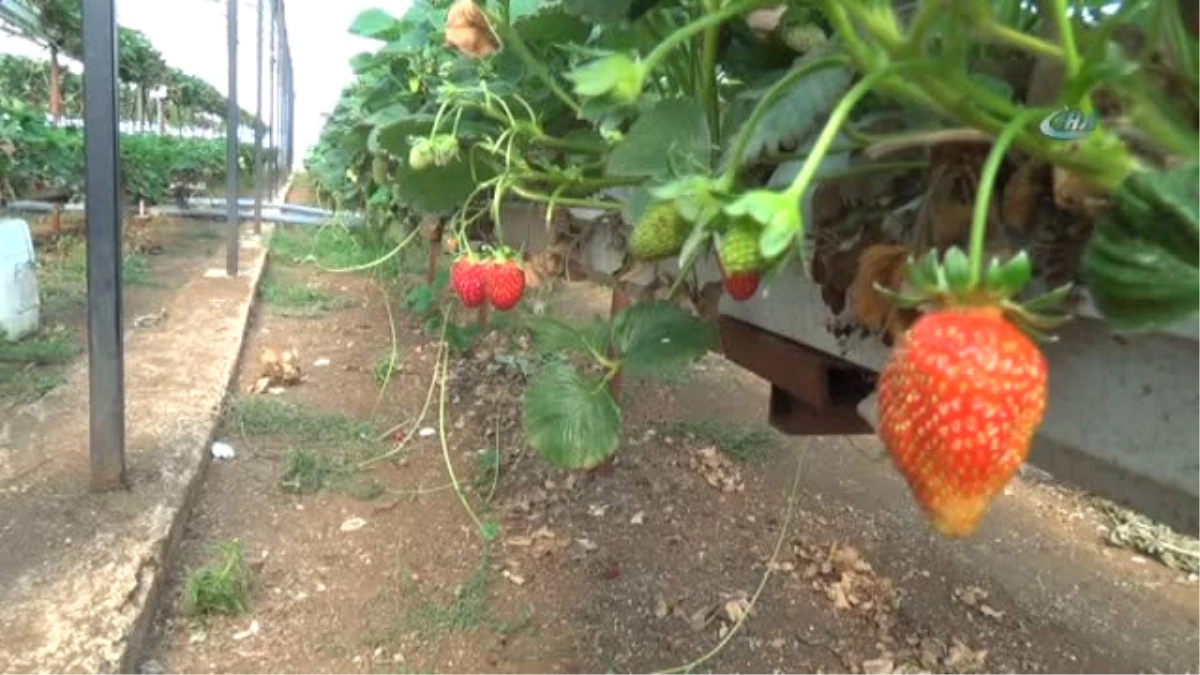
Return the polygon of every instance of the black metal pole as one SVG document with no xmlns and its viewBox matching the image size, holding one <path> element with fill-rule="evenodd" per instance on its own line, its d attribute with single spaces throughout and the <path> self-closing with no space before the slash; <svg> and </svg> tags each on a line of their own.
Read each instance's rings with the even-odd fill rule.
<svg viewBox="0 0 1200 675">
<path fill-rule="evenodd" d="M 125 485 L 125 401 L 122 314 L 122 261 L 119 156 L 117 25 L 114 0 L 90 0 L 82 4 L 82 27 L 84 50 L 84 110 L 87 264 L 90 482 L 92 490 L 108 490 Z"/>
<path fill-rule="evenodd" d="M 263 151 L 263 71 L 263 40 L 264 0 L 257 1 L 256 54 L 256 99 L 255 118 L 254 181 L 255 197 L 254 220 L 254 230 L 256 234 L 261 232 L 263 189 L 262 155 Z"/>
<path fill-rule="evenodd" d="M 227 5 L 228 88 L 227 103 L 227 186 L 226 191 L 228 238 L 227 243 L 226 272 L 229 277 L 236 277 L 238 270 L 239 228 L 239 181 L 238 168 L 240 117 L 238 98 L 237 74 L 238 36 L 237 13 L 237 0 L 228 0 Z"/>
<path fill-rule="evenodd" d="M 278 96 L 277 77 L 278 60 L 277 53 L 278 0 L 271 0 L 270 57 L 269 88 L 270 92 L 268 138 L 267 145 L 271 150 L 269 180 L 273 199 L 278 189 L 278 151 L 276 146 L 277 132 L 277 100 Z"/>
</svg>

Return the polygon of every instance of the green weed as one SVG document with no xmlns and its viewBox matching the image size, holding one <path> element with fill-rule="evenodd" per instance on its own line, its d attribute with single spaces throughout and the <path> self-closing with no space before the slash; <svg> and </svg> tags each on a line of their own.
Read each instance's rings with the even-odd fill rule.
<svg viewBox="0 0 1200 675">
<path fill-rule="evenodd" d="M 350 446 L 373 443 L 376 431 L 370 423 L 354 420 L 343 415 L 312 410 L 274 398 L 258 397 L 244 397 L 236 399 L 231 406 L 230 423 L 246 438 L 277 436 L 318 444 Z"/>
<path fill-rule="evenodd" d="M 714 420 L 685 420 L 673 424 L 669 429 L 669 433 L 688 436 L 716 445 L 721 452 L 736 460 L 749 463 L 760 461 L 779 443 L 780 435 L 773 429 L 759 425 L 742 425 Z"/>
<path fill-rule="evenodd" d="M 270 275 L 262 281 L 259 291 L 259 296 L 270 309 L 281 316 L 294 317 L 312 316 L 343 308 L 351 304 L 351 300 L 345 297 L 333 295 L 321 289 L 298 283 L 284 282 Z"/>
<path fill-rule="evenodd" d="M 186 614 L 193 617 L 205 617 L 215 615 L 234 615 L 246 611 L 249 605 L 250 585 L 250 572 L 245 562 L 241 543 L 236 541 L 217 544 L 212 547 L 211 561 L 204 566 L 188 571 L 185 585 L 184 608 Z"/>
</svg>

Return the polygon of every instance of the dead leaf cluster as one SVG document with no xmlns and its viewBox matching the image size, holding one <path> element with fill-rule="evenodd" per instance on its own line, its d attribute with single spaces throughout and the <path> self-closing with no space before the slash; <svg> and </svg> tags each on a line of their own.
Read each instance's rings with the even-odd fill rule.
<svg viewBox="0 0 1200 675">
<path fill-rule="evenodd" d="M 456 0 L 449 9 L 445 25 L 445 44 L 473 58 L 485 58 L 497 52 L 501 45 L 487 18 L 473 0 Z"/>
<path fill-rule="evenodd" d="M 904 647 L 896 650 L 882 649 L 877 657 L 862 661 L 855 670 L 866 675 L 914 675 L 920 673 L 979 673 L 988 671 L 986 661 L 989 651 L 972 649 L 963 641 L 956 638 L 949 641 L 933 638 L 922 638 L 912 637 L 907 640 Z"/>
<path fill-rule="evenodd" d="M 302 374 L 300 364 L 300 359 L 298 351 L 294 349 L 289 349 L 279 352 L 269 347 L 265 347 L 260 356 L 260 365 L 258 377 L 250 388 L 250 393 L 261 394 L 275 387 L 291 386 L 300 383 Z"/>
<path fill-rule="evenodd" d="M 517 535 L 507 538 L 505 542 L 508 547 L 528 550 L 531 557 L 538 559 L 549 556 L 570 546 L 570 541 L 559 537 L 548 527 L 544 526 L 527 535 Z"/>
<path fill-rule="evenodd" d="M 873 623 L 882 637 L 888 635 L 895 622 L 894 613 L 899 606 L 899 594 L 891 579 L 877 574 L 855 547 L 837 542 L 830 544 L 812 544 L 802 539 L 794 542 L 793 551 L 799 562 L 798 573 L 801 578 L 809 581 L 814 589 L 824 593 L 835 609 L 853 612 Z"/>
<path fill-rule="evenodd" d="M 690 465 L 702 476 L 709 485 L 725 494 L 744 492 L 745 486 L 741 473 L 733 462 L 719 452 L 716 446 L 709 446 L 692 451 Z"/>
<path fill-rule="evenodd" d="M 954 598 L 966 606 L 986 617 L 997 621 L 1004 617 L 1004 612 L 996 609 L 987 603 L 989 595 L 985 590 L 976 586 L 958 587 L 954 591 Z"/>
</svg>

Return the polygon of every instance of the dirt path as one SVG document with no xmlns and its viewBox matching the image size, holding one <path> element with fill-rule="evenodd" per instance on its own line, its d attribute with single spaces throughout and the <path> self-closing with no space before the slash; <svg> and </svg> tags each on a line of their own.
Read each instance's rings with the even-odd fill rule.
<svg viewBox="0 0 1200 675">
<path fill-rule="evenodd" d="M 144 288 L 129 294 L 126 310 L 126 488 L 97 494 L 89 490 L 88 407 L 89 390 L 86 358 L 63 365 L 63 384 L 34 402 L 10 404 L 0 419 L 0 622 L 7 629 L 0 637 L 0 671 L 109 672 L 120 667 L 130 645 L 136 645 L 147 624 L 143 611 L 156 591 L 154 568 L 159 564 L 178 512 L 195 484 L 224 392 L 249 305 L 252 273 L 264 252 L 252 242 L 243 242 L 241 273 L 237 279 L 210 278 L 205 272 L 223 262 L 219 241 L 205 235 L 207 226 L 187 224 L 163 240 L 162 253 L 146 264 Z M 82 327 L 80 313 L 66 311 L 67 304 L 53 308 L 46 319 Z"/>
<path fill-rule="evenodd" d="M 213 464 L 190 524 L 145 670 L 176 672 L 616 672 L 657 670 L 682 665 L 710 650 L 746 608 L 775 547 L 798 459 L 802 462 L 793 528 L 747 624 L 703 670 L 726 672 L 1196 672 L 1198 587 L 1179 574 L 1100 543 L 1101 519 L 1084 499 L 1056 488 L 1019 481 L 996 506 L 977 538 L 952 544 L 932 536 L 890 466 L 870 458 L 871 437 L 780 439 L 762 429 L 768 386 L 714 355 L 669 380 L 627 382 L 623 447 L 611 475 L 573 475 L 550 469 L 520 438 L 520 395 L 532 356 L 515 320 L 497 321 L 498 328 L 452 359 L 445 414 L 449 454 L 475 505 L 501 524 L 504 535 L 486 551 L 451 489 L 437 435 L 414 434 L 396 456 L 360 471 L 344 470 L 397 446 L 397 439 L 374 440 L 380 430 L 404 422 L 432 430 L 438 426 L 437 397 L 421 419 L 430 390 L 438 342 L 421 320 L 369 279 L 290 267 L 275 261 L 271 291 L 254 316 L 238 383 L 241 392 L 255 380 L 261 349 L 297 348 L 306 379 L 276 395 L 241 396 L 222 432 L 238 451 L 237 458 Z M 213 545 L 239 542 L 251 581 L 248 608 L 235 616 L 187 617 L 193 571 L 213 558 Z M 572 284 L 524 303 L 564 318 L 607 313 L 608 295 L 588 284 Z M 378 390 L 391 344 L 388 305 L 396 314 L 399 364 L 382 398 Z"/>
</svg>

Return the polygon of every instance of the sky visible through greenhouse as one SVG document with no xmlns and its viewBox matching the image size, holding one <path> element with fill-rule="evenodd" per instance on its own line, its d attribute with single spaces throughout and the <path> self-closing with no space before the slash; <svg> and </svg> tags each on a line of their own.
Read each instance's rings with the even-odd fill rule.
<svg viewBox="0 0 1200 675">
<path fill-rule="evenodd" d="M 348 28 L 356 15 L 364 9 L 379 7 L 396 16 L 403 15 L 409 4 L 408 0 L 284 0 L 296 82 L 295 135 L 297 162 L 302 162 L 309 146 L 316 142 L 326 116 L 336 103 L 341 89 L 354 78 L 348 62 L 357 52 L 377 50 L 379 43 L 349 35 Z M 226 0 L 117 0 L 118 21 L 122 26 L 143 31 L 162 54 L 168 64 L 206 80 L 224 95 L 227 91 L 226 36 Z M 255 60 L 256 0 L 239 0 L 239 103 L 244 110 L 254 111 L 255 102 Z M 0 52 L 47 58 L 48 54 L 37 46 L 0 32 Z M 79 72 L 80 64 L 68 62 L 67 67 Z M 268 37 L 264 37 L 264 60 L 266 55 Z M 268 103 L 264 92 L 264 114 Z"/>
</svg>

